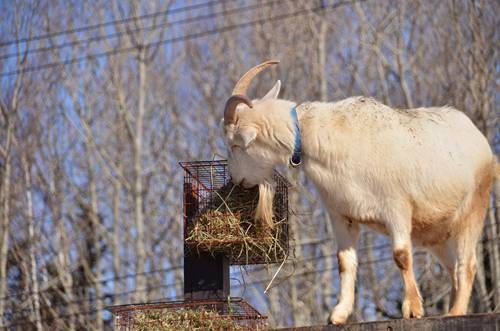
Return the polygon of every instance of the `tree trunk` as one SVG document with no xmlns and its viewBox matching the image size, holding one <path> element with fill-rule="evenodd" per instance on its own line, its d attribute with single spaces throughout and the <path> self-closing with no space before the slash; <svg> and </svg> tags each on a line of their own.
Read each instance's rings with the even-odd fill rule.
<svg viewBox="0 0 500 331">
<path fill-rule="evenodd" d="M 7 264 L 9 240 L 9 218 L 10 196 L 10 178 L 11 174 L 10 153 L 10 144 L 12 132 L 12 125 L 9 121 L 7 131 L 7 154 L 4 160 L 4 165 L 0 195 L 1 212 L 0 236 L 1 241 L 0 244 L 0 317 L 0 327 L 4 326 L 4 310 L 6 299 L 5 299 L 7 291 Z"/>
<path fill-rule="evenodd" d="M 95 270 L 91 280 L 94 285 L 95 295 L 96 325 L 96 330 L 103 330 L 103 318 L 102 314 L 103 310 L 102 291 L 101 280 L 102 280 L 101 269 L 101 245 L 100 241 L 102 229 L 98 215 L 98 207 L 96 185 L 93 174 L 90 174 L 89 190 L 91 203 L 91 211 L 90 213 L 94 231 L 93 235 L 95 254 L 96 258 L 95 265 Z M 88 271 L 92 274 L 92 269 Z M 91 167 L 88 169 L 92 169 L 95 167 Z M 90 154 L 88 159 L 91 159 Z"/>
<path fill-rule="evenodd" d="M 28 226 L 28 236 L 30 245 L 29 249 L 30 269 L 31 292 L 33 293 L 31 303 L 32 301 L 32 314 L 31 319 L 35 326 L 37 331 L 42 331 L 42 324 L 40 312 L 40 302 L 38 278 L 38 269 L 36 255 L 37 248 L 36 245 L 37 241 L 35 237 L 34 225 L 34 215 L 32 197 L 32 187 L 31 170 L 25 154 L 22 160 L 25 177 L 25 184 L 27 207 L 26 205 Z"/>
<path fill-rule="evenodd" d="M 319 67 L 320 87 L 320 99 L 323 103 L 328 101 L 328 82 L 326 66 L 327 51 L 326 46 L 327 38 L 326 40 L 327 34 L 327 22 L 324 18 L 320 22 L 320 26 L 318 38 Z"/>
<path fill-rule="evenodd" d="M 143 302 L 146 298 L 146 279 L 144 274 L 145 268 L 144 269 L 146 256 L 144 242 L 144 230 L 143 207 L 143 184 L 142 161 L 143 135 L 143 127 L 144 117 L 146 113 L 145 104 L 146 82 L 146 73 L 145 52 L 145 48 L 140 48 L 138 57 L 139 75 L 138 106 L 138 112 L 136 121 L 136 125 L 134 147 L 134 167 L 135 177 L 134 190 L 135 212 L 135 223 L 137 235 L 135 240 L 136 248 L 136 278 L 136 289 L 140 291 L 135 294 L 135 300 Z"/>
</svg>

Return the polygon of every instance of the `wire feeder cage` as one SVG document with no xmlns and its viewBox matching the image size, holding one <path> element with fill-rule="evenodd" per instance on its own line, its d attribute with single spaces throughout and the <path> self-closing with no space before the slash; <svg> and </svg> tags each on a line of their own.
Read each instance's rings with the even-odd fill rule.
<svg viewBox="0 0 500 331">
<path fill-rule="evenodd" d="M 266 264 L 282 262 L 289 255 L 289 222 L 288 199 L 288 189 L 290 185 L 286 178 L 274 170 L 273 178 L 275 190 L 273 201 L 273 218 L 274 228 L 272 232 L 273 241 L 264 248 L 260 247 L 256 250 L 241 239 L 228 239 L 221 248 L 209 249 L 200 241 L 189 241 L 189 232 L 200 220 L 200 216 L 209 212 L 220 209 L 222 196 L 220 192 L 232 186 L 228 167 L 227 160 L 217 160 L 213 161 L 203 161 L 183 162 L 179 163 L 184 170 L 184 192 L 183 196 L 184 216 L 184 225 L 185 253 L 189 254 L 198 252 L 221 253 L 227 255 L 230 265 Z M 252 242 L 259 242 L 259 234 L 253 234 Z M 254 189 L 256 198 L 258 198 L 258 189 Z M 233 213 L 227 210 L 222 213 Z M 237 189 L 241 191 L 242 187 Z"/>
<path fill-rule="evenodd" d="M 120 331 L 147 330 L 153 329 L 158 330 L 182 329 L 194 325 L 203 328 L 239 330 L 263 330 L 267 329 L 267 317 L 262 315 L 242 298 L 229 298 L 227 299 L 184 301 L 161 302 L 136 305 L 134 304 L 108 307 L 115 317 L 115 330 Z"/>
</svg>

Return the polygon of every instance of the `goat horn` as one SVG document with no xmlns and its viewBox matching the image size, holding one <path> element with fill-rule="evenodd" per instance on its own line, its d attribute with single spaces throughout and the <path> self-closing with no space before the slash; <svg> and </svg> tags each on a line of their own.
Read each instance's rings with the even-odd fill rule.
<svg viewBox="0 0 500 331">
<path fill-rule="evenodd" d="M 235 122 L 236 118 L 236 108 L 239 103 L 244 103 L 251 108 L 253 107 L 250 99 L 246 95 L 247 89 L 254 77 L 258 75 L 262 71 L 271 66 L 280 62 L 277 60 L 269 60 L 251 68 L 239 79 L 234 88 L 232 92 L 232 96 L 227 100 L 224 113 L 224 123 L 227 125 Z"/>
<path fill-rule="evenodd" d="M 224 115 L 224 123 L 225 125 L 234 124 L 236 120 L 236 108 L 240 103 L 244 103 L 250 107 L 251 108 L 253 107 L 252 103 L 250 99 L 244 95 L 240 95 L 236 94 L 238 95 L 232 95 L 227 101 L 225 106 Z"/>
<path fill-rule="evenodd" d="M 258 75 L 262 71 L 275 64 L 277 64 L 280 62 L 277 60 L 269 60 L 251 68 L 242 76 L 236 84 L 232 92 L 232 95 L 246 95 L 247 89 L 254 77 Z"/>
</svg>

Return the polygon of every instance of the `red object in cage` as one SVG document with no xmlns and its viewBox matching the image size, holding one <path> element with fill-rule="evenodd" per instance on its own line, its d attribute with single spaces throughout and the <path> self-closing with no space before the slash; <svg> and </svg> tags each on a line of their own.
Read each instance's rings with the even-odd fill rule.
<svg viewBox="0 0 500 331">
<path fill-rule="evenodd" d="M 214 320 L 223 319 L 228 320 L 236 326 L 238 330 L 263 330 L 267 328 L 267 317 L 262 315 L 242 298 L 229 298 L 227 299 L 215 300 L 177 301 L 115 306 L 108 308 L 115 315 L 115 330 L 120 331 L 128 331 L 132 330 L 165 326 L 166 316 L 169 313 L 198 312 L 212 312 L 215 314 L 209 315 L 194 315 L 202 319 L 207 319 Z M 150 313 L 155 311 L 159 312 L 147 320 L 141 319 L 141 314 Z"/>
<path fill-rule="evenodd" d="M 228 165 L 226 160 L 218 160 L 214 161 L 203 161 L 185 162 L 179 163 L 184 170 L 183 200 L 184 220 L 184 239 L 188 238 L 188 231 L 197 221 L 197 216 L 201 213 L 214 208 L 213 202 L 214 198 L 218 195 L 217 191 L 228 185 L 231 181 Z M 270 260 L 268 255 L 265 259 L 257 254 L 244 254 L 238 258 L 233 256 L 229 258 L 229 263 L 233 265 L 276 263 L 283 261 L 288 255 L 289 247 L 288 206 L 288 191 L 289 183 L 283 176 L 274 170 L 273 178 L 275 187 L 275 192 L 273 202 L 273 209 L 274 219 L 279 220 L 275 227 L 279 243 L 280 251 L 273 255 Z M 189 244 L 184 248 L 192 251 L 195 245 Z M 196 250 L 201 250 L 198 246 Z"/>
</svg>

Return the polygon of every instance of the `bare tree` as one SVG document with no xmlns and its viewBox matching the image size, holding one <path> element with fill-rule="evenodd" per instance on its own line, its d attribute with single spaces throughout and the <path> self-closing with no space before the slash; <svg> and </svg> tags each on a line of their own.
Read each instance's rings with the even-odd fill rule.
<svg viewBox="0 0 500 331">
<path fill-rule="evenodd" d="M 500 147 L 496 74 L 499 42 L 498 25 L 499 4 L 494 1 L 351 1 L 332 6 L 326 1 L 235 2 L 223 1 L 203 6 L 197 1 L 156 5 L 146 1 L 108 2 L 22 0 L 0 4 L 0 67 L 3 73 L 19 70 L 18 74 L 0 78 L 0 326 L 18 325 L 24 329 L 107 329 L 112 324 L 103 308 L 108 305 L 182 296 L 182 222 L 180 161 L 225 157 L 220 126 L 222 107 L 235 80 L 249 67 L 268 58 L 281 59 L 281 64 L 258 80 L 249 93 L 256 98 L 264 94 L 278 78 L 283 81 L 282 97 L 301 102 L 312 100 L 333 100 L 361 94 L 374 97 L 394 107 L 413 107 L 450 104 L 466 112 L 487 137 L 497 153 Z M 242 284 L 233 283 L 232 295 L 241 294 L 269 315 L 272 327 L 323 323 L 338 294 L 334 235 L 316 192 L 297 170 L 282 170 L 304 190 L 291 192 L 292 253 L 268 291 L 263 292 L 279 265 L 232 268 L 232 273 Z M 356 309 L 354 321 L 400 317 L 400 281 L 384 237 L 365 232 L 361 236 Z M 500 184 L 496 185 L 485 226 L 483 241 L 478 249 L 480 260 L 470 312 L 494 311 L 500 308 Z M 443 314 L 450 302 L 450 284 L 445 271 L 429 253 L 416 251 L 415 267 L 428 314 Z M 23 73 L 27 69 L 53 63 L 58 64 Z M 56 63 L 81 58 L 70 64 Z"/>
</svg>

